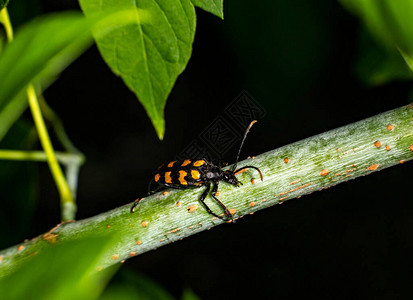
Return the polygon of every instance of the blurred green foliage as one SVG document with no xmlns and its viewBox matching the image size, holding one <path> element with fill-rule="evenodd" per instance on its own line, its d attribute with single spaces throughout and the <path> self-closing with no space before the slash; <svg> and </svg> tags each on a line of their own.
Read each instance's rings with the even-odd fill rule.
<svg viewBox="0 0 413 300">
<path fill-rule="evenodd" d="M 0 9 L 1 9 L 7 6 L 9 1 L 10 0 L 0 0 Z"/>
<path fill-rule="evenodd" d="M 104 254 L 110 243 L 110 239 L 101 237 L 81 239 L 56 245 L 55 247 L 44 250 L 39 253 L 32 253 L 34 257 L 30 260 L 20 269 L 8 276 L 0 279 L 0 293 L 3 299 L 48 299 L 53 300 L 57 299 L 61 300 L 68 299 L 97 299 L 108 281 L 117 269 L 117 267 L 115 267 L 97 272 L 99 258 Z"/>
<path fill-rule="evenodd" d="M 341 3 L 348 9 L 359 17 L 378 40 L 387 50 L 379 50 L 365 44 L 361 44 L 364 50 L 358 66 L 359 74 L 365 77 L 366 81 L 375 84 L 385 83 L 392 80 L 412 78 L 411 74 L 407 74 L 406 70 L 401 65 L 400 60 L 394 52 L 398 50 L 411 70 L 413 70 L 413 1 L 409 0 L 401 0 L 397 1 L 391 0 L 341 0 Z M 377 67 L 369 68 L 367 64 L 377 63 Z M 369 70 L 364 72 L 362 68 Z M 377 59 L 381 59 L 380 63 Z"/>
</svg>

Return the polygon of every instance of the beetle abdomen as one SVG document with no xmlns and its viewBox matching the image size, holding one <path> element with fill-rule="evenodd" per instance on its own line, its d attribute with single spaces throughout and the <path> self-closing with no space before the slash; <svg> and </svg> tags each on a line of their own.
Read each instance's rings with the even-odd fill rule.
<svg viewBox="0 0 413 300">
<path fill-rule="evenodd" d="M 196 160 L 192 161 L 188 159 L 181 161 L 172 161 L 167 164 L 160 165 L 157 170 L 153 172 L 154 181 L 162 185 L 169 185 L 192 186 L 197 186 L 202 184 L 204 176 L 205 171 L 209 164 L 206 160 Z"/>
</svg>

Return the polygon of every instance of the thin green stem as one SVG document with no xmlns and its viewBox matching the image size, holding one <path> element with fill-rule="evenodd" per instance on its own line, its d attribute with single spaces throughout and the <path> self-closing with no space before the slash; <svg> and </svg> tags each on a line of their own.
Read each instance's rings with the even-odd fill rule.
<svg viewBox="0 0 413 300">
<path fill-rule="evenodd" d="M 27 96 L 29 101 L 29 105 L 32 113 L 36 128 L 50 168 L 51 172 L 56 184 L 60 195 L 62 216 L 61 217 L 63 221 L 68 220 L 73 220 L 76 212 L 76 204 L 68 184 L 59 164 L 47 130 L 44 121 L 40 108 L 37 96 L 33 85 L 29 84 L 27 88 Z M 13 38 L 13 30 L 6 7 L 0 11 L 0 19 L 4 26 L 6 33 L 8 42 L 12 42 Z"/>
<path fill-rule="evenodd" d="M 7 160 L 28 161 L 47 162 L 47 155 L 42 151 L 31 151 L 9 150 L 0 150 L 0 160 Z M 69 164 L 73 164 L 75 161 L 77 165 L 83 164 L 83 157 L 76 154 L 57 152 L 55 152 L 57 160 L 61 163 L 66 165 Z"/>
<path fill-rule="evenodd" d="M 61 202 L 62 220 L 73 220 L 76 209 L 76 205 L 68 185 L 58 162 L 43 118 L 37 98 L 35 90 L 32 84 L 30 84 L 27 89 L 27 95 L 29 100 L 29 104 L 42 146 L 46 154 L 49 167 L 58 189 L 60 196 Z"/>
<path fill-rule="evenodd" d="M 8 42 L 11 42 L 13 39 L 13 30 L 8 13 L 7 8 L 3 8 L 0 12 L 0 18 L 1 22 L 4 26 L 5 31 Z"/>
</svg>

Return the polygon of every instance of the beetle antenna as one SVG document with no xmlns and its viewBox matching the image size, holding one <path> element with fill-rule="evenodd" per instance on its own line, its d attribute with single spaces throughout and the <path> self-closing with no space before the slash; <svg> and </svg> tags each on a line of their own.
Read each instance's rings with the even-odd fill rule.
<svg viewBox="0 0 413 300">
<path fill-rule="evenodd" d="M 236 169 L 239 157 L 245 140 L 247 135 L 249 132 L 251 128 L 257 121 L 258 120 L 255 120 L 251 122 L 245 132 L 237 155 L 236 161 L 232 168 L 232 169 L 233 174 L 235 169 Z"/>
</svg>

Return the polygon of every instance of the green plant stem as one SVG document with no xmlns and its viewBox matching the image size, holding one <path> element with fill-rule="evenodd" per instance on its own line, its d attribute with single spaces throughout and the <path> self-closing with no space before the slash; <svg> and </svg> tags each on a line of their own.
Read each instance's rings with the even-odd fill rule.
<svg viewBox="0 0 413 300">
<path fill-rule="evenodd" d="M 46 155 L 48 164 L 58 189 L 60 195 L 61 205 L 61 218 L 63 221 L 75 219 L 76 209 L 76 204 L 68 184 L 64 176 L 59 164 L 43 119 L 38 100 L 35 90 L 32 84 L 29 84 L 27 88 L 27 95 L 29 104 L 38 133 L 41 143 Z M 13 38 L 13 29 L 9 18 L 7 8 L 1 9 L 1 13 L 0 17 L 6 32 L 8 42 L 12 42 Z"/>
<path fill-rule="evenodd" d="M 245 184 L 238 188 L 221 182 L 219 186 L 220 200 L 230 209 L 235 210 L 235 217 L 240 218 L 260 210 L 306 194 L 325 189 L 340 183 L 396 165 L 400 166 L 413 158 L 413 105 L 409 105 L 291 144 L 265 153 L 239 163 L 239 167 L 252 165 L 260 168 L 264 176 L 264 182 L 260 181 L 257 171 L 250 169 L 236 177 Z M 33 239 L 0 252 L 0 276 L 8 273 L 44 248 L 69 240 L 97 235 L 112 234 L 119 238 L 119 242 L 113 244 L 100 263 L 102 268 L 112 265 L 130 257 L 135 256 L 216 226 L 222 224 L 222 220 L 214 218 L 208 214 L 198 201 L 204 188 L 185 190 L 168 190 L 167 194 L 159 193 L 143 199 L 134 213 L 130 213 L 131 199 L 125 199 L 126 205 L 87 219 L 58 225 L 47 233 Z M 216 212 L 223 211 L 208 196 L 207 201 L 212 210 Z"/>
<path fill-rule="evenodd" d="M 13 29 L 11 25 L 10 19 L 9 17 L 7 8 L 2 8 L 4 9 L 0 10 L 0 18 L 1 22 L 4 26 L 5 31 L 6 33 L 7 41 L 10 42 L 13 40 Z"/>
<path fill-rule="evenodd" d="M 60 195 L 61 203 L 61 216 L 63 221 L 74 219 L 76 211 L 76 205 L 68 185 L 58 162 L 43 119 L 34 86 L 30 84 L 27 89 L 27 93 L 29 104 L 41 143 L 47 157 L 47 161 L 53 177 L 57 186 Z"/>
<path fill-rule="evenodd" d="M 26 161 L 30 161 L 47 162 L 47 155 L 42 151 L 31 151 L 9 150 L 0 150 L 0 160 L 9 160 Z M 76 154 L 57 152 L 55 152 L 57 160 L 61 163 L 66 165 L 74 162 L 79 165 L 84 162 L 83 157 Z"/>
</svg>

